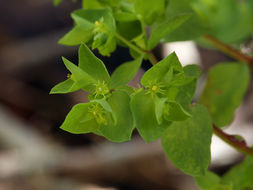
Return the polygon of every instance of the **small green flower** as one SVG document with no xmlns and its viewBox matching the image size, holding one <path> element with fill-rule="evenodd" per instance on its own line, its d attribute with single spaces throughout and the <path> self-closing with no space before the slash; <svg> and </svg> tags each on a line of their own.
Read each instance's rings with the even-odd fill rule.
<svg viewBox="0 0 253 190">
<path fill-rule="evenodd" d="M 91 104 L 88 108 L 88 112 L 93 116 L 98 124 L 100 124 L 107 125 L 108 123 L 108 121 L 106 117 L 106 112 L 104 108 L 99 104 L 95 102 L 96 103 Z"/>
</svg>

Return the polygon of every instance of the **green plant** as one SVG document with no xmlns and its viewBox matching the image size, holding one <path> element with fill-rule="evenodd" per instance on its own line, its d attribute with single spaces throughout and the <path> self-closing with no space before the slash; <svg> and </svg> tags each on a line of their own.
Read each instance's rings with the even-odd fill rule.
<svg viewBox="0 0 253 190">
<path fill-rule="evenodd" d="M 170 160 L 182 171 L 193 176 L 200 187 L 205 190 L 213 190 L 230 189 L 237 190 L 253 188 L 253 150 L 245 144 L 244 140 L 226 134 L 221 129 L 232 121 L 235 109 L 239 106 L 248 87 L 250 78 L 249 65 L 253 65 L 253 58 L 237 51 L 238 44 L 249 38 L 253 30 L 253 5 L 252 0 L 244 0 L 240 1 L 232 0 L 140 0 L 83 0 L 83 8 L 70 14 L 74 21 L 74 27 L 58 43 L 65 45 L 80 45 L 78 67 L 63 57 L 63 62 L 70 73 L 67 80 L 57 85 L 51 90 L 50 94 L 74 92 L 81 89 L 90 93 L 89 102 L 75 105 L 67 116 L 61 127 L 62 129 L 75 134 L 91 132 L 103 136 L 113 142 L 122 142 L 130 140 L 132 132 L 136 127 L 141 137 L 148 143 L 161 138 L 163 149 Z M 208 46 L 212 45 L 239 61 L 237 62 L 219 63 L 208 71 L 206 86 L 197 103 L 192 104 L 192 100 L 201 70 L 197 65 L 190 65 L 182 67 L 175 52 L 158 62 L 152 51 L 160 42 L 182 41 L 184 40 L 195 40 L 199 43 Z M 211 137 L 214 133 L 237 150 L 249 156 L 245 160 L 222 177 L 218 176 L 207 170 L 210 162 L 210 151 Z M 95 57 L 88 47 L 96 49 L 104 56 L 108 56 L 115 51 L 117 45 L 129 48 L 130 53 L 134 60 L 120 65 L 110 77 L 102 61 Z M 137 72 L 143 60 L 149 60 L 153 66 L 142 76 L 140 88 L 135 89 L 127 85 Z M 62 0 L 54 0 L 55 4 L 59 4 Z M 150 35 L 146 34 L 149 27 Z M 225 44 L 233 44 L 233 47 Z"/>
</svg>

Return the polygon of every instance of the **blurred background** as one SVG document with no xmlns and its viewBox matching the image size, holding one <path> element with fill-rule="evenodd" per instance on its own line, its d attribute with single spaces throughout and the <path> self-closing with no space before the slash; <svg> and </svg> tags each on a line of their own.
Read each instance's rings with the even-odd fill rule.
<svg viewBox="0 0 253 190">
<path fill-rule="evenodd" d="M 87 101 L 87 94 L 79 92 L 63 95 L 49 95 L 50 89 L 56 84 L 66 78 L 67 72 L 61 61 L 61 55 L 77 63 L 77 47 L 65 47 L 57 44 L 58 39 L 64 35 L 72 26 L 72 21 L 69 16 L 70 12 L 81 7 L 79 2 L 64 1 L 59 7 L 54 7 L 51 0 L 15 0 L 5 1 L 1 0 L 0 5 L 0 115 L 0 190 L 97 190 L 101 189 L 114 190 L 140 190 L 144 189 L 192 190 L 198 189 L 191 177 L 187 176 L 174 167 L 164 155 L 159 141 L 146 145 L 135 131 L 131 142 L 117 144 L 109 142 L 103 138 L 92 134 L 78 135 L 73 135 L 58 129 L 66 115 L 74 104 Z M 210 67 L 218 62 L 232 60 L 218 51 L 197 47 L 192 41 L 182 43 L 173 43 L 157 48 L 156 52 L 158 57 L 163 57 L 175 50 L 183 64 L 195 63 L 200 65 L 205 73 Z M 244 103 L 238 110 L 234 122 L 227 132 L 240 134 L 245 137 L 249 144 L 253 144 L 253 111 L 252 82 Z M 211 169 L 221 175 L 242 158 L 242 156 L 216 138 L 214 136 L 212 147 L 212 162 Z M 111 73 L 116 66 L 131 59 L 127 49 L 120 48 L 109 58 L 103 58 L 98 55 L 105 63 Z M 131 84 L 136 86 L 145 69 L 151 66 L 145 64 Z M 241 46 L 252 52 L 252 40 Z M 199 89 L 204 85 L 200 80 Z"/>
</svg>

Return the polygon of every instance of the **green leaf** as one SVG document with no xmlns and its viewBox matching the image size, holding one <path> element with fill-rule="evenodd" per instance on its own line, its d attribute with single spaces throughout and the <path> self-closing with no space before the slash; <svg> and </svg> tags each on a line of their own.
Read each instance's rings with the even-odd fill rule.
<svg viewBox="0 0 253 190">
<path fill-rule="evenodd" d="M 206 23 L 203 22 L 199 17 L 199 16 L 194 13 L 193 13 L 191 17 L 179 27 L 172 31 L 168 36 L 163 38 L 162 40 L 163 42 L 167 42 L 182 41 L 195 40 L 207 33 L 208 33 L 209 29 L 209 28 Z M 182 12 L 185 13 L 192 13 L 190 12 Z"/>
<path fill-rule="evenodd" d="M 141 136 L 147 143 L 156 140 L 161 137 L 164 131 L 168 126 L 169 125 L 163 124 L 158 124 L 155 112 L 155 106 L 154 101 L 151 94 L 146 94 L 148 93 L 143 90 L 142 90 L 133 95 L 133 96 L 130 103 L 131 107 L 131 108 L 135 122 L 136 127 L 139 132 Z"/>
<path fill-rule="evenodd" d="M 226 43 L 237 43 L 243 40 L 252 35 L 253 25 L 253 16 L 252 11 L 249 6 L 245 1 L 239 1 L 223 0 L 222 2 L 218 0 L 213 0 L 212 2 L 199 0 L 194 0 L 192 4 L 194 9 L 198 12 L 200 16 L 204 21 L 210 25 L 210 29 L 208 33 L 220 40 Z"/>
<path fill-rule="evenodd" d="M 164 59 L 155 65 L 144 74 L 141 80 L 141 84 L 144 86 L 148 86 L 150 83 L 155 82 L 166 82 L 167 79 L 168 81 L 168 76 L 164 77 L 169 70 L 173 68 L 173 72 L 177 72 L 178 73 L 183 72 L 183 69 L 175 53 L 172 53 Z"/>
<path fill-rule="evenodd" d="M 191 118 L 191 114 L 189 113 L 179 104 L 177 102 L 169 101 L 166 105 L 164 113 L 164 118 L 169 121 L 183 121 L 189 118 L 190 116 Z"/>
<path fill-rule="evenodd" d="M 103 19 L 103 23 L 107 26 L 109 30 L 114 31 L 116 30 L 116 27 L 115 22 L 110 9 L 109 8 L 106 8 L 102 9 L 92 9 L 84 10 L 82 9 L 74 11 L 71 15 L 77 24 L 81 25 L 85 23 L 86 27 L 94 25 L 96 21 L 99 21 L 102 17 Z M 77 22 L 78 21 L 80 22 Z"/>
<path fill-rule="evenodd" d="M 202 72 L 199 66 L 195 64 L 190 64 L 192 65 L 185 65 L 187 66 L 183 67 L 184 73 L 186 77 L 191 78 L 189 77 L 197 79 L 201 76 Z"/>
<path fill-rule="evenodd" d="M 194 96 L 198 78 L 201 76 L 201 69 L 196 65 L 188 65 L 183 68 L 185 77 L 185 84 L 181 86 L 176 87 L 176 88 L 174 87 L 168 90 L 169 92 L 174 91 L 175 91 L 175 93 L 171 95 L 171 100 L 174 100 L 181 105 L 184 109 L 188 110 L 189 108 L 189 104 L 191 103 Z"/>
<path fill-rule="evenodd" d="M 117 68 L 113 73 L 111 77 L 112 85 L 111 83 L 112 88 L 116 88 L 120 86 L 124 85 L 131 81 L 131 80 L 137 73 L 139 69 L 142 62 L 142 57 L 140 57 L 135 60 L 128 62 L 124 63 Z"/>
<path fill-rule="evenodd" d="M 167 101 L 167 98 L 160 98 L 156 96 L 154 97 L 155 109 L 155 113 L 158 124 L 162 124 L 163 120 L 163 114 L 165 102 Z"/>
<path fill-rule="evenodd" d="M 210 162 L 210 148 L 212 133 L 212 122 L 208 112 L 203 106 L 199 105 L 195 105 L 191 107 L 191 111 L 192 117 L 184 121 L 178 122 L 174 122 L 167 128 L 162 137 L 162 145 L 165 152 L 169 159 L 181 170 L 187 174 L 194 176 L 199 176 L 204 175 L 207 169 Z"/>
<path fill-rule="evenodd" d="M 128 40 L 130 41 L 137 37 L 137 36 L 141 35 L 143 31 L 142 32 L 142 27 L 140 21 L 136 20 L 132 21 L 124 22 L 120 21 L 122 22 L 117 22 L 117 32 L 122 36 Z"/>
<path fill-rule="evenodd" d="M 120 86 L 116 88 L 116 90 L 120 90 L 126 92 L 129 96 L 135 92 L 135 89 L 133 87 L 125 85 L 126 86 Z"/>
<path fill-rule="evenodd" d="M 82 0 L 82 7 L 85 9 L 96 9 L 103 8 L 103 6 L 97 1 L 99 0 Z"/>
<path fill-rule="evenodd" d="M 109 125 L 100 127 L 100 129 L 98 133 L 99 134 L 105 137 L 109 140 L 113 142 L 120 142 L 129 141 L 131 138 L 132 132 L 134 128 L 133 118 L 132 115 L 129 104 L 130 104 L 130 98 L 126 92 L 121 91 L 117 91 L 113 92 L 111 96 L 107 100 L 111 107 L 113 112 L 115 115 L 117 119 L 117 123 L 116 125 L 110 124 Z"/>
<path fill-rule="evenodd" d="M 61 0 L 53 0 L 54 5 L 57 6 L 63 1 Z"/>
<path fill-rule="evenodd" d="M 117 46 L 117 43 L 115 38 L 114 35 L 110 34 L 110 36 L 109 36 L 107 41 L 102 45 L 99 47 L 98 48 L 99 51 L 101 55 L 106 56 L 110 56 L 110 53 L 115 51 Z"/>
<path fill-rule="evenodd" d="M 199 187 L 203 190 L 219 190 L 220 182 L 221 180 L 219 176 L 214 173 L 210 171 L 207 171 L 205 175 L 203 176 L 201 176 L 195 177 L 195 180 Z M 220 190 L 222 190 L 221 188 Z"/>
<path fill-rule="evenodd" d="M 157 1 L 151 0 L 135 0 L 135 4 L 134 5 L 136 13 L 140 14 L 142 17 L 144 21 L 147 25 L 151 25 L 157 18 L 164 14 L 165 6 L 165 0 L 155 0 Z"/>
<path fill-rule="evenodd" d="M 75 11 L 72 13 L 71 14 L 72 19 L 74 20 L 75 24 L 76 25 L 83 28 L 87 30 L 90 29 L 94 29 L 95 25 L 95 22 L 90 22 L 92 21 L 86 19 L 89 19 L 89 15 L 87 15 L 81 11 L 80 10 L 76 10 L 78 11 Z"/>
<path fill-rule="evenodd" d="M 75 85 L 74 86 L 74 81 L 70 79 L 68 79 L 58 84 L 51 89 L 50 94 L 61 94 L 68 93 L 76 91 L 80 89 L 79 86 Z"/>
<path fill-rule="evenodd" d="M 76 26 L 63 37 L 58 41 L 59 44 L 71 46 L 79 45 L 79 44 L 88 42 L 92 37 L 93 36 L 92 29 L 89 29 L 78 26 Z"/>
<path fill-rule="evenodd" d="M 82 86 L 86 86 L 93 83 L 94 81 L 89 74 L 88 74 L 74 64 L 65 58 L 63 56 L 62 59 L 66 67 L 71 73 L 72 75 L 71 74 L 71 79 L 76 82 L 80 82 L 80 81 L 84 82 Z"/>
<path fill-rule="evenodd" d="M 247 157 L 243 162 L 235 166 L 231 169 L 223 176 L 222 180 L 222 184 L 228 184 L 232 185 L 233 188 L 231 189 L 236 190 L 248 190 L 253 189 L 253 183 L 252 179 L 253 175 L 253 161 L 252 157 Z"/>
<path fill-rule="evenodd" d="M 94 48 L 98 48 L 101 55 L 107 56 L 116 49 L 116 40 L 114 36 L 116 31 L 116 25 L 110 8 L 105 8 L 103 9 L 95 9 L 83 10 L 83 9 L 75 11 L 71 14 L 72 17 L 75 22 L 74 28 L 61 39 L 59 43 L 67 45 L 77 45 L 83 43 L 88 43 Z"/>
<path fill-rule="evenodd" d="M 51 89 L 50 94 L 65 93 L 73 92 L 78 90 L 82 88 L 84 88 L 84 89 L 89 86 L 95 82 L 90 75 L 89 75 L 74 64 L 72 63 L 68 60 L 63 57 L 62 58 L 64 63 L 66 67 L 72 74 L 71 74 L 69 79 L 65 80 L 65 81 L 60 83 Z"/>
<path fill-rule="evenodd" d="M 171 32 L 177 28 L 190 18 L 191 15 L 189 14 L 181 14 L 183 15 L 179 15 L 163 22 L 158 24 L 153 27 L 152 26 L 150 37 L 148 41 L 148 47 L 149 49 L 153 49 L 160 41 L 162 39 L 168 36 Z"/>
<path fill-rule="evenodd" d="M 240 105 L 244 95 L 248 87 L 250 76 L 249 70 L 247 64 L 233 63 L 222 63 L 215 66 L 209 70 L 207 78 L 207 82 L 204 90 L 200 98 L 200 102 L 207 107 L 213 119 L 213 121 L 218 127 L 222 127 L 229 124 L 233 119 L 235 109 Z"/>
<path fill-rule="evenodd" d="M 60 128 L 68 132 L 75 134 L 88 133 L 98 129 L 99 127 L 99 126 L 95 120 L 95 119 L 92 118 L 88 111 L 88 106 L 89 108 L 90 103 L 81 103 L 83 104 L 78 104 L 74 106 L 68 114 L 66 118 Z"/>
<path fill-rule="evenodd" d="M 193 0 L 179 0 L 181 1 L 175 0 L 170 0 L 168 6 L 166 10 L 166 14 L 167 18 L 172 18 L 177 15 L 182 14 L 192 14 L 192 16 L 185 22 L 179 27 L 173 31 L 166 37 L 163 40 L 163 42 L 179 41 L 183 41 L 196 39 L 205 34 L 209 31 L 208 23 L 201 19 L 199 15 L 192 9 L 192 5 L 191 5 Z"/>
<path fill-rule="evenodd" d="M 84 71 L 90 75 L 96 80 L 101 82 L 104 81 L 108 84 L 110 84 L 110 77 L 106 68 L 103 62 L 94 55 L 86 45 L 82 44 L 79 49 L 79 64 L 78 66 Z"/>
<path fill-rule="evenodd" d="M 174 100 L 180 104 L 184 109 L 188 110 L 189 108 L 189 104 L 191 103 L 195 93 L 195 91 L 197 84 L 197 79 L 192 80 L 191 82 L 181 86 L 177 87 L 177 94 L 175 96 Z"/>
<path fill-rule="evenodd" d="M 115 13 L 114 16 L 116 21 L 127 22 L 135 21 L 138 20 L 137 16 L 134 14 L 129 12 L 125 12 L 119 11 Z"/>
</svg>

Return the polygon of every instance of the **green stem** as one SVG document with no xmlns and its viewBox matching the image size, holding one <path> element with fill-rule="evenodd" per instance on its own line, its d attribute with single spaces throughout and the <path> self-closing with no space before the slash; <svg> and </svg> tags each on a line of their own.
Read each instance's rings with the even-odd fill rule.
<svg viewBox="0 0 253 190">
<path fill-rule="evenodd" d="M 243 54 L 237 50 L 232 47 L 227 45 L 220 41 L 210 35 L 205 35 L 204 38 L 206 40 L 212 44 L 217 48 L 226 54 L 237 60 L 251 64 L 253 64 L 253 57 L 249 57 L 249 56 Z"/>
<path fill-rule="evenodd" d="M 215 134 L 224 141 L 228 144 L 230 145 L 238 151 L 246 155 L 253 156 L 253 149 L 247 146 L 246 142 L 243 140 L 239 140 L 233 135 L 229 135 L 224 132 L 220 129 L 214 125 L 213 126 L 213 130 L 214 134 Z"/>
<path fill-rule="evenodd" d="M 122 36 L 120 34 L 116 33 L 115 32 L 115 37 L 119 39 L 121 41 L 126 45 L 135 51 L 140 54 L 145 54 L 146 52 L 141 49 L 130 42 Z"/>
<path fill-rule="evenodd" d="M 153 51 L 146 51 L 141 49 L 135 45 L 133 44 L 122 36 L 120 34 L 116 33 L 115 32 L 115 37 L 121 41 L 130 48 L 132 49 L 141 55 L 145 54 L 149 57 L 148 58 L 152 65 L 154 65 L 158 62 L 156 58 L 152 52 Z"/>
</svg>

